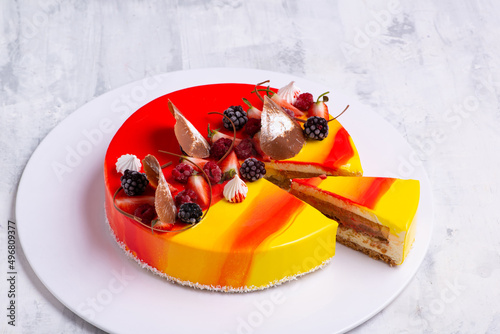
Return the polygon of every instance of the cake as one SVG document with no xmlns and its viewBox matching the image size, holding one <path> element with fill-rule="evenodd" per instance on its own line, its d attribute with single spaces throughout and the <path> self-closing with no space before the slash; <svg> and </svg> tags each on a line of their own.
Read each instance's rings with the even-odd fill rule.
<svg viewBox="0 0 500 334">
<path fill-rule="evenodd" d="M 107 150 L 104 165 L 106 217 L 111 231 L 119 245 L 141 265 L 174 282 L 199 288 L 220 291 L 250 291 L 264 289 L 316 270 L 331 260 L 335 253 L 336 237 L 345 244 L 353 246 L 359 236 L 352 234 L 353 229 L 340 232 L 347 226 L 342 215 L 333 216 L 327 206 L 318 206 L 315 197 L 330 180 L 355 180 L 364 180 L 359 155 L 349 134 L 336 119 L 330 117 L 324 100 L 307 101 L 292 83 L 278 91 L 261 85 L 235 84 L 217 84 L 192 87 L 170 93 L 147 104 L 130 116 L 116 133 Z M 397 256 L 387 255 L 377 257 L 371 248 L 352 247 L 391 264 L 398 264 Z M 399 241 L 400 232 L 396 238 L 376 239 L 380 244 Z M 242 113 L 242 98 L 249 108 Z M 318 186 L 319 176 L 328 180 Z M 349 208 L 357 212 L 354 205 Z"/>
<path fill-rule="evenodd" d="M 414 241 L 416 224 L 416 214 L 418 206 L 420 189 L 418 180 L 375 177 L 325 177 L 327 178 L 292 179 L 290 193 L 308 203 L 339 223 L 337 241 L 347 246 L 360 251 L 373 258 L 381 260 L 391 265 L 399 265 L 403 263 Z"/>
<path fill-rule="evenodd" d="M 185 143 L 180 147 L 175 131 L 176 118 L 169 113 L 169 103 L 182 113 L 190 122 L 183 124 L 183 129 L 195 128 L 201 132 L 209 126 L 205 137 L 229 138 L 232 132 L 224 129 L 221 115 L 209 113 L 213 111 L 222 112 L 230 106 L 240 105 L 243 96 L 248 103 L 261 109 L 264 103 L 252 92 L 254 85 L 236 84 L 219 84 L 188 88 L 168 94 L 153 101 L 138 110 L 125 122 L 112 139 L 105 157 L 104 170 L 106 193 L 106 216 L 111 230 L 117 241 L 128 254 L 144 266 L 165 277 L 180 284 L 218 291 L 247 291 L 263 289 L 315 270 L 328 262 L 334 255 L 337 223 L 281 188 L 264 178 L 254 182 L 245 182 L 248 189 L 245 200 L 240 203 L 232 203 L 224 198 L 224 189 L 229 180 L 211 186 L 211 203 L 202 200 L 200 206 L 208 214 L 196 225 L 177 223 L 162 231 L 141 222 L 134 215 L 134 211 L 143 204 L 153 205 L 155 201 L 155 188 L 148 184 L 144 193 L 138 196 L 127 196 L 121 187 L 121 178 L 126 166 L 134 166 L 141 173 L 145 168 L 143 158 L 152 155 L 158 160 L 159 165 L 172 164 L 162 170 L 173 197 L 190 187 L 190 183 L 182 184 L 173 179 L 172 173 L 180 159 L 158 151 L 169 152 L 180 155 L 190 150 Z M 308 141 L 306 147 L 292 160 L 305 165 L 307 160 L 311 164 L 332 172 L 343 169 L 350 174 L 362 173 L 356 148 L 348 135 L 337 120 L 331 120 L 331 134 L 323 141 Z M 342 146 L 349 145 L 349 156 L 338 158 L 331 152 L 338 149 L 336 137 L 340 131 L 347 140 Z M 248 137 L 243 129 L 237 132 L 237 144 Z M 212 157 L 196 158 L 188 159 L 202 165 Z M 220 163 L 223 171 L 226 161 L 235 158 L 233 152 Z M 258 159 L 264 161 L 270 158 L 253 152 Z M 203 183 L 203 177 L 198 174 L 198 180 Z M 244 162 L 237 159 L 236 164 L 240 165 Z"/>
</svg>

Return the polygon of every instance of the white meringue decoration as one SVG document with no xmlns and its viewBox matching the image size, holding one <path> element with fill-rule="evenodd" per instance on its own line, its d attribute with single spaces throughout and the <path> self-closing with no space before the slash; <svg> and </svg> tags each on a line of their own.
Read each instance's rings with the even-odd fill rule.
<svg viewBox="0 0 500 334">
<path fill-rule="evenodd" d="M 116 172 L 124 174 L 125 170 L 138 171 L 140 171 L 142 165 L 141 162 L 135 155 L 131 154 L 125 154 L 118 158 L 116 164 Z"/>
<path fill-rule="evenodd" d="M 278 90 L 277 94 L 284 99 L 289 103 L 293 105 L 297 99 L 298 96 L 302 93 L 300 89 L 296 86 L 294 81 L 291 81 L 289 84 L 283 87 Z"/>
<path fill-rule="evenodd" d="M 248 188 L 245 182 L 236 174 L 224 187 L 223 194 L 226 200 L 233 203 L 240 203 L 245 199 L 248 192 Z"/>
</svg>

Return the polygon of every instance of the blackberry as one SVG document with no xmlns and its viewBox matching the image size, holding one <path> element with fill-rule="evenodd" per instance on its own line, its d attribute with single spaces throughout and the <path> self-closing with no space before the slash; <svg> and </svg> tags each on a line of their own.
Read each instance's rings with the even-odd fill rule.
<svg viewBox="0 0 500 334">
<path fill-rule="evenodd" d="M 240 168 L 240 173 L 246 180 L 251 181 L 255 181 L 263 177 L 266 173 L 265 164 L 262 162 L 254 158 L 247 158 L 242 164 Z"/>
<path fill-rule="evenodd" d="M 194 224 L 198 223 L 201 219 L 203 213 L 199 205 L 195 203 L 185 203 L 181 205 L 179 209 L 178 216 L 181 221 L 185 223 Z"/>
<path fill-rule="evenodd" d="M 142 194 L 145 190 L 145 189 L 149 182 L 147 179 L 145 174 L 136 171 L 132 171 L 127 169 L 124 173 L 120 178 L 121 184 L 125 192 L 129 196 L 134 196 Z"/>
<path fill-rule="evenodd" d="M 234 124 L 235 128 L 237 131 L 241 129 L 247 123 L 248 119 L 246 112 L 245 112 L 241 106 L 231 106 L 223 112 L 224 115 L 231 119 L 231 120 Z M 225 117 L 223 119 L 223 124 L 225 128 L 232 131 L 233 127 L 230 121 Z"/>
<path fill-rule="evenodd" d="M 328 135 L 329 128 L 328 123 L 325 118 L 317 116 L 313 116 L 308 118 L 304 125 L 304 133 L 306 137 L 312 139 L 317 140 L 321 140 L 325 139 Z"/>
</svg>

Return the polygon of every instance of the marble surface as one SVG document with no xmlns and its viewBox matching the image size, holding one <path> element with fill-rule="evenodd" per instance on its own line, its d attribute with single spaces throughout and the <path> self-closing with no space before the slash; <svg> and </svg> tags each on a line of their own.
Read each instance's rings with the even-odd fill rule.
<svg viewBox="0 0 500 334">
<path fill-rule="evenodd" d="M 0 1 L 0 169 L 3 175 L 0 179 L 0 304 L 3 315 L 8 305 L 7 252 L 8 219 L 16 221 L 14 210 L 17 186 L 23 169 L 38 144 L 57 124 L 81 106 L 102 94 L 127 83 L 160 73 L 189 69 L 213 67 L 238 67 L 262 69 L 288 73 L 351 92 L 392 124 L 417 152 L 411 163 L 423 165 L 432 183 L 435 209 L 435 229 L 428 254 L 416 276 L 399 296 L 381 312 L 351 332 L 358 333 L 500 333 L 500 216 L 498 212 L 500 181 L 498 176 L 500 137 L 499 83 L 500 47 L 500 3 L 493 1 L 347 1 L 245 1 L 241 0 L 185 1 L 40 1 Z M 8 326 L 6 314 L 1 316 L 0 325 L 1 333 L 102 333 L 98 329 L 75 315 L 54 298 L 35 275 L 18 246 L 17 307 L 16 327 Z"/>
</svg>

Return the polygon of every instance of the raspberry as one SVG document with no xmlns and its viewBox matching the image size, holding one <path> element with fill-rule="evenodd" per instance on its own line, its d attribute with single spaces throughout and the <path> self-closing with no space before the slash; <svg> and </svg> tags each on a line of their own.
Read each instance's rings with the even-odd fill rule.
<svg viewBox="0 0 500 334">
<path fill-rule="evenodd" d="M 328 123 L 325 118 L 317 116 L 313 116 L 308 118 L 304 125 L 304 133 L 307 138 L 318 140 L 322 140 L 326 138 L 329 130 Z"/>
<path fill-rule="evenodd" d="M 198 197 L 196 193 L 193 190 L 189 189 L 185 189 L 177 194 L 175 197 L 175 202 L 178 207 L 185 203 L 193 203 L 197 201 Z"/>
<path fill-rule="evenodd" d="M 255 150 L 253 146 L 252 140 L 248 138 L 246 138 L 240 142 L 240 144 L 235 147 L 234 150 L 236 154 L 238 159 L 243 160 L 248 158 L 256 154 Z"/>
<path fill-rule="evenodd" d="M 180 208 L 178 214 L 179 219 L 183 222 L 186 223 L 195 224 L 199 222 L 203 213 L 199 205 L 195 203 L 185 203 L 180 206 Z"/>
<path fill-rule="evenodd" d="M 210 153 L 211 153 L 211 157 L 216 160 L 217 160 L 221 159 L 228 150 L 232 144 L 232 140 L 227 138 L 220 138 L 212 145 Z"/>
<path fill-rule="evenodd" d="M 143 204 L 136 208 L 133 215 L 141 219 L 142 223 L 149 225 L 151 225 L 151 221 L 157 216 L 154 206 L 153 206 L 149 204 Z"/>
<path fill-rule="evenodd" d="M 124 173 L 120 178 L 121 184 L 125 192 L 129 196 L 134 196 L 142 194 L 145 190 L 146 187 L 149 182 L 147 179 L 145 174 L 136 171 L 132 171 L 127 169 Z"/>
<path fill-rule="evenodd" d="M 310 93 L 301 93 L 297 98 L 294 104 L 294 106 L 298 109 L 302 111 L 308 111 L 311 106 L 314 102 L 313 95 Z"/>
<path fill-rule="evenodd" d="M 216 184 L 221 180 L 222 176 L 222 172 L 219 166 L 214 162 L 210 161 L 204 165 L 203 169 L 204 171 L 207 175 L 209 180 L 212 185 Z"/>
<path fill-rule="evenodd" d="M 185 163 L 179 163 L 172 171 L 172 175 L 174 179 L 178 182 L 183 183 L 187 183 L 188 178 L 192 175 L 193 171 L 193 167 Z"/>
<path fill-rule="evenodd" d="M 235 128 L 237 131 L 241 129 L 247 123 L 248 119 L 246 112 L 245 112 L 241 106 L 231 106 L 223 112 L 224 115 L 231 119 L 231 120 L 234 124 Z M 225 128 L 229 130 L 233 130 L 233 127 L 230 121 L 225 117 L 223 119 L 223 124 Z"/>
<path fill-rule="evenodd" d="M 257 133 L 261 128 L 261 121 L 260 119 L 250 118 L 246 124 L 245 127 L 245 133 L 249 135 L 251 137 Z"/>
<path fill-rule="evenodd" d="M 255 181 L 263 177 L 266 173 L 265 164 L 262 162 L 254 158 L 247 158 L 242 164 L 240 168 L 240 172 L 243 177 L 249 181 Z"/>
</svg>

